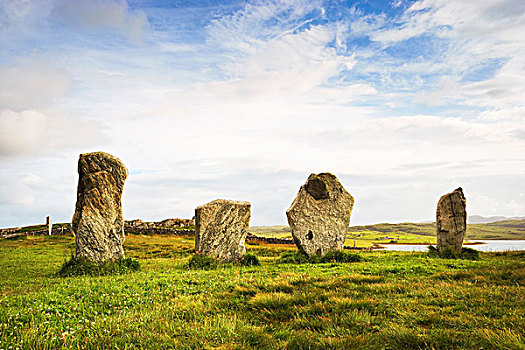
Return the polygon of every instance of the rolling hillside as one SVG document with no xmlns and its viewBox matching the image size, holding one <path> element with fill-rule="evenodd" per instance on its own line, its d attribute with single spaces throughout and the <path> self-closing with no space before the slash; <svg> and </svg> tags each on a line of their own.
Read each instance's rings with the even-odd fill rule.
<svg viewBox="0 0 525 350">
<path fill-rule="evenodd" d="M 436 229 L 434 223 L 404 223 L 394 224 L 383 223 L 379 224 L 362 226 L 350 226 L 348 238 L 353 239 L 379 239 L 383 237 L 391 237 L 395 238 L 399 237 L 402 241 L 413 242 L 416 238 L 423 239 L 421 238 L 435 239 Z M 525 239 L 525 220 L 505 220 L 492 223 L 484 224 L 468 224 L 467 234 L 466 239 Z M 288 226 L 257 226 L 249 228 L 251 233 L 258 235 L 283 238 L 291 236 L 290 231 Z"/>
</svg>

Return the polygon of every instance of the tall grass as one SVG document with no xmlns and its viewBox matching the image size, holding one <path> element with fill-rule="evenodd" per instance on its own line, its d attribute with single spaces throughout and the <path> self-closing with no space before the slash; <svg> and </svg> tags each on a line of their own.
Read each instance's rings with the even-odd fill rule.
<svg viewBox="0 0 525 350">
<path fill-rule="evenodd" d="M 225 264 L 215 269 L 188 269 L 194 243 L 191 237 L 159 236 L 128 236 L 125 245 L 127 256 L 141 261 L 141 270 L 132 273 L 60 278 L 55 275 L 74 248 L 73 238 L 30 237 L 19 241 L 0 241 L 0 349 L 15 349 L 248 349 L 519 349 L 524 347 L 525 311 L 525 264 L 522 253 L 481 253 L 481 260 L 447 259 L 429 256 L 424 252 L 361 252 L 362 262 L 277 263 L 288 248 L 268 245 L 248 246 L 248 253 L 259 256 L 260 266 Z"/>
</svg>

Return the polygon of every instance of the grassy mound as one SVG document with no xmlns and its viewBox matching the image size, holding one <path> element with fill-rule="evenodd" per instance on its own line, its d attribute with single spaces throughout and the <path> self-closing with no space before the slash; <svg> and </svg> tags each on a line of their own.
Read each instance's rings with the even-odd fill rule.
<svg viewBox="0 0 525 350">
<path fill-rule="evenodd" d="M 252 254 L 247 254 L 243 256 L 243 257 L 239 262 L 241 266 L 260 266 L 261 264 L 259 259 L 256 255 Z"/>
<path fill-rule="evenodd" d="M 196 254 L 194 255 L 193 255 L 189 262 L 188 267 L 192 269 L 198 269 L 209 270 L 214 269 L 218 267 L 219 263 L 218 259 L 208 256 L 200 254 Z"/>
<path fill-rule="evenodd" d="M 140 270 L 140 264 L 138 260 L 131 258 L 123 258 L 113 261 L 109 261 L 102 263 L 97 263 L 84 259 L 77 259 L 76 257 L 72 256 L 70 260 L 65 262 L 62 266 L 57 275 L 61 277 L 68 277 L 88 275 L 92 276 L 115 275 L 128 273 L 134 271 Z"/>
<path fill-rule="evenodd" d="M 244 255 L 242 259 L 237 262 L 233 263 L 229 262 L 222 262 L 218 259 L 208 256 L 200 254 L 193 255 L 188 264 L 188 267 L 192 269 L 199 269 L 208 270 L 215 269 L 221 265 L 225 266 L 234 264 L 238 264 L 242 266 L 260 266 L 261 264 L 258 257 L 253 254 L 248 254 Z"/>
<path fill-rule="evenodd" d="M 428 255 L 431 257 L 437 257 L 445 259 L 453 259 L 476 260 L 480 259 L 479 251 L 468 247 L 463 247 L 460 253 L 453 250 L 449 250 L 449 249 L 439 252 L 435 246 L 429 245 L 428 248 Z"/>
<path fill-rule="evenodd" d="M 333 251 L 329 252 L 324 255 L 320 256 L 315 255 L 310 257 L 298 251 L 292 253 L 288 252 L 282 254 L 278 260 L 278 263 L 288 263 L 297 264 L 310 263 L 314 264 L 319 263 L 342 263 L 357 262 L 364 261 L 363 257 L 355 253 L 346 252 L 342 251 Z"/>
</svg>

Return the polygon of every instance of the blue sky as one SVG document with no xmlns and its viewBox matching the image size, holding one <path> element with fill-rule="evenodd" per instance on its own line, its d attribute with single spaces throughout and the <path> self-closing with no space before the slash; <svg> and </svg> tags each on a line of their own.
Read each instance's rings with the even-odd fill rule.
<svg viewBox="0 0 525 350">
<path fill-rule="evenodd" d="M 242 1 L 0 0 L 0 227 L 39 223 L 49 214 L 57 221 L 69 221 L 73 213 L 77 181 L 76 164 L 80 153 L 102 150 L 120 157 L 130 170 L 123 197 L 125 218 L 152 220 L 192 216 L 195 207 L 217 198 L 251 201 L 253 225 L 286 224 L 285 211 L 310 173 L 328 171 L 336 174 L 356 200 L 351 224 L 432 220 L 439 197 L 461 185 L 466 191 L 469 214 L 514 216 L 525 215 L 525 38 L 525 4 L 522 0 L 468 1 L 425 0 L 421 1 Z"/>
</svg>

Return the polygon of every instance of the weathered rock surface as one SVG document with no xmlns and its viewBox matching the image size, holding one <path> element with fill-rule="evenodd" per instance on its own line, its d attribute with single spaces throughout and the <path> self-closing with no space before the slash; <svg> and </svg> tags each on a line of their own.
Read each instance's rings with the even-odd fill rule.
<svg viewBox="0 0 525 350">
<path fill-rule="evenodd" d="M 109 154 L 102 152 L 81 154 L 78 163 L 79 182 L 78 182 L 76 207 L 72 222 L 72 229 L 76 238 L 76 257 L 98 262 L 113 260 L 124 257 L 123 243 L 124 239 L 123 220 L 121 200 L 124 183 L 128 173 L 127 169 L 119 159 Z"/>
<path fill-rule="evenodd" d="M 466 200 L 461 187 L 452 192 L 442 196 L 438 202 L 436 214 L 437 238 L 437 245 L 438 251 L 451 250 L 458 252 L 461 252 L 463 242 L 466 232 L 467 225 Z"/>
<path fill-rule="evenodd" d="M 229 261 L 239 260 L 246 253 L 245 243 L 251 212 L 251 203 L 245 202 L 218 199 L 195 209 L 195 248 L 196 252 L 218 258 L 222 260 Z"/>
<path fill-rule="evenodd" d="M 298 248 L 309 256 L 316 255 L 322 255 L 329 251 L 343 249 L 347 231 L 349 227 L 352 208 L 355 200 L 343 187 L 334 174 L 327 173 L 310 174 L 305 185 L 301 187 L 297 196 L 286 213 L 294 241 Z"/>
</svg>

